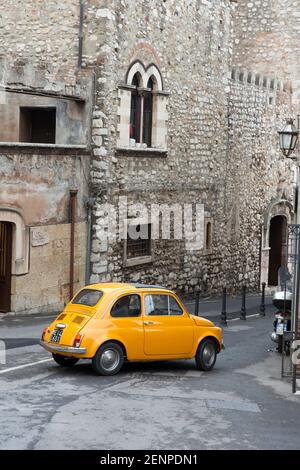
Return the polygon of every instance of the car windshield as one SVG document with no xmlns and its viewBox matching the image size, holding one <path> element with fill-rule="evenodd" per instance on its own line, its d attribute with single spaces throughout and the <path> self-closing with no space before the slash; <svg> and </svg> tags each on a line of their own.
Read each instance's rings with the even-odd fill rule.
<svg viewBox="0 0 300 470">
<path fill-rule="evenodd" d="M 72 304 L 76 304 L 83 305 L 91 307 L 95 306 L 99 301 L 103 295 L 103 292 L 101 291 L 89 289 L 85 289 L 78 293 L 78 294 L 74 299 L 72 303 Z"/>
</svg>

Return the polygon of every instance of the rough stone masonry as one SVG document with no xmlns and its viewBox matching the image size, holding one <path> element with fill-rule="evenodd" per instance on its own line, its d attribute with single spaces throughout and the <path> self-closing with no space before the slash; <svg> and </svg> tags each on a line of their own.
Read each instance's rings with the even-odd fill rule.
<svg viewBox="0 0 300 470">
<path fill-rule="evenodd" d="M 12 310 L 19 312 L 60 309 L 68 298 L 68 237 L 69 223 L 68 192 L 75 185 L 80 189 L 76 255 L 76 286 L 83 285 L 87 263 L 91 281 L 132 281 L 163 284 L 183 292 L 219 293 L 224 284 L 235 291 L 245 284 L 251 290 L 257 290 L 262 281 L 269 282 L 270 256 L 270 225 L 275 216 L 282 217 L 289 223 L 295 219 L 295 167 L 291 161 L 284 160 L 279 151 L 277 132 L 286 117 L 293 116 L 297 108 L 297 66 L 292 66 L 291 41 L 297 40 L 298 12 L 295 2 L 285 0 L 279 10 L 271 0 L 253 2 L 222 0 L 83 0 L 21 1 L 13 0 L 0 8 L 0 39 L 3 46 L 0 58 L 0 82 L 6 86 L 6 97 L 14 96 L 0 105 L 2 127 L 10 130 L 0 144 L 0 222 L 6 220 L 7 209 L 22 213 L 24 226 L 28 229 L 42 226 L 46 236 L 52 226 L 51 243 L 37 249 L 30 243 L 29 257 L 36 259 L 23 274 L 26 289 L 21 288 L 21 277 L 15 277 Z M 129 255 L 127 240 L 108 241 L 103 235 L 108 221 L 103 204 L 110 203 L 118 212 L 119 198 L 127 199 L 128 204 L 161 205 L 204 204 L 203 247 L 193 251 L 187 250 L 184 240 L 174 239 L 175 221 L 171 223 L 171 239 L 154 239 L 145 257 Z M 59 140 L 40 151 L 34 142 L 24 151 L 24 143 L 18 141 L 18 112 L 24 104 L 28 106 L 54 106 L 57 112 L 56 129 Z M 48 161 L 65 162 L 68 171 L 61 178 L 55 179 L 52 189 L 61 198 L 49 194 L 49 184 L 40 184 L 46 166 L 41 165 L 25 178 L 30 180 L 20 194 L 17 190 L 20 177 L 36 154 Z M 151 144 L 132 138 L 132 96 L 139 95 L 142 111 L 150 89 L 152 102 Z M 51 271 L 51 295 L 43 283 L 43 294 L 34 279 L 34 272 Z M 87 231 L 87 198 L 94 198 L 92 232 Z M 34 218 L 28 215 L 30 188 L 34 188 L 36 197 Z M 64 242 L 64 256 L 53 259 L 56 239 Z M 13 166 L 7 155 L 13 153 L 18 162 L 18 174 Z M 91 252 L 85 255 L 88 237 L 91 237 Z M 59 281 L 54 279 L 56 270 L 61 273 Z M 288 19 L 292 28 L 285 28 Z M 39 197 L 43 203 L 38 211 Z M 60 224 L 65 224 L 63 236 Z M 40 97 L 29 98 L 36 92 Z"/>
</svg>

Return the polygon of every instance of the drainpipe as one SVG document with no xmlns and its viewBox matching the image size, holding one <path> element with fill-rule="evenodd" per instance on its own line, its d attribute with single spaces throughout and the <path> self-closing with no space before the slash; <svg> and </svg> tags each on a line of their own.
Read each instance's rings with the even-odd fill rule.
<svg viewBox="0 0 300 470">
<path fill-rule="evenodd" d="M 79 29 L 78 48 L 78 69 L 80 69 L 82 65 L 83 45 L 83 30 L 84 10 L 84 0 L 80 0 L 80 10 Z"/>
<path fill-rule="evenodd" d="M 87 202 L 88 216 L 88 223 L 87 244 L 86 265 L 85 283 L 87 286 L 90 282 L 91 268 L 91 256 L 92 234 L 92 210 L 96 200 L 96 198 L 89 198 Z"/>
<path fill-rule="evenodd" d="M 71 224 L 70 247 L 70 296 L 69 294 L 70 300 L 73 298 L 74 294 L 74 273 L 75 251 L 75 230 L 76 218 L 77 198 L 78 190 L 76 190 L 72 189 L 71 191 L 70 189 L 70 214 Z"/>
</svg>

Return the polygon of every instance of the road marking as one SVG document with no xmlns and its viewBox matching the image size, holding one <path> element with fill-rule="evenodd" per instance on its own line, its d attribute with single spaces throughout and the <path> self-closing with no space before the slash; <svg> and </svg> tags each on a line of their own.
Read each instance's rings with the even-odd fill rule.
<svg viewBox="0 0 300 470">
<path fill-rule="evenodd" d="M 246 319 L 255 317 L 259 317 L 261 315 L 259 314 L 251 314 L 253 315 L 248 315 L 247 314 Z M 232 319 L 228 319 L 227 322 L 232 322 L 237 321 L 242 319 L 239 317 L 236 318 Z"/>
<path fill-rule="evenodd" d="M 5 370 L 0 370 L 0 374 L 2 374 L 13 371 L 22 369 L 33 366 L 38 364 L 47 363 L 45 362 L 50 362 L 53 360 L 51 359 L 46 359 L 44 360 L 43 360 L 35 362 L 22 365 L 10 368 L 4 369 Z"/>
</svg>

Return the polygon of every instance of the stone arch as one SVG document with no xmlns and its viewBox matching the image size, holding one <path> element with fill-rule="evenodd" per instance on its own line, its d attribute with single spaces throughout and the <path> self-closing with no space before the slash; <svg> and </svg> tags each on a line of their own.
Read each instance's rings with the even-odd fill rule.
<svg viewBox="0 0 300 470">
<path fill-rule="evenodd" d="M 13 241 L 12 264 L 12 274 L 17 275 L 21 275 L 29 273 L 29 229 L 26 228 L 25 222 L 22 214 L 20 210 L 16 208 L 8 207 L 0 207 L 0 222 L 10 222 L 13 226 Z"/>
<path fill-rule="evenodd" d="M 147 85 L 150 78 L 154 78 L 155 87 L 155 91 L 163 91 L 163 82 L 161 74 L 159 70 L 155 64 L 150 64 L 146 69 L 144 65 L 141 61 L 136 61 L 131 64 L 127 73 L 126 78 L 126 84 L 130 86 L 132 83 L 134 76 L 138 73 L 141 78 L 141 88 L 147 88 Z"/>
<path fill-rule="evenodd" d="M 126 80 L 126 84 L 128 85 L 132 85 L 132 82 L 134 77 L 138 72 L 141 78 L 141 85 L 142 89 L 147 87 L 148 79 L 144 65 L 139 61 L 137 61 L 132 64 L 131 65 L 127 73 Z"/>
<path fill-rule="evenodd" d="M 153 64 L 152 64 L 147 68 L 146 73 L 148 77 L 148 81 L 150 78 L 154 79 L 155 87 L 155 91 L 163 91 L 163 83 L 161 74 L 158 68 Z"/>
<path fill-rule="evenodd" d="M 274 199 L 268 206 L 266 210 L 263 218 L 262 229 L 262 236 L 261 259 L 261 282 L 265 282 L 268 286 L 269 272 L 270 248 L 270 233 L 271 221 L 276 217 L 281 216 L 286 219 L 287 224 L 291 224 L 293 221 L 294 210 L 291 202 L 285 199 L 281 198 L 282 199 Z"/>
</svg>

